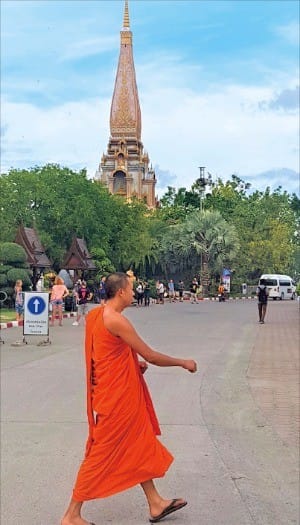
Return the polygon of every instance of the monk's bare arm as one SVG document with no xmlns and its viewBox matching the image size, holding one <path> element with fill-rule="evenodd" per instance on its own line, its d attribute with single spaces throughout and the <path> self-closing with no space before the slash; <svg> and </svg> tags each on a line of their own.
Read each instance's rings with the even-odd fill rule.
<svg viewBox="0 0 300 525">
<path fill-rule="evenodd" d="M 114 335 L 119 337 L 133 349 L 143 358 L 148 362 L 154 365 L 163 367 L 172 366 L 179 366 L 191 372 L 196 372 L 197 368 L 196 361 L 189 359 L 181 359 L 172 357 L 158 352 L 149 347 L 138 334 L 130 322 L 120 314 L 117 313 L 104 318 L 104 323 L 107 329 Z"/>
</svg>

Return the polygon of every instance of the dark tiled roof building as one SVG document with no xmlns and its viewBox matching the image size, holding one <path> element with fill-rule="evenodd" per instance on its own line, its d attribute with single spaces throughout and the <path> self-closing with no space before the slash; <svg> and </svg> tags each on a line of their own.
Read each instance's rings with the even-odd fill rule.
<svg viewBox="0 0 300 525">
<path fill-rule="evenodd" d="M 79 270 L 83 271 L 96 270 L 95 264 L 88 250 L 84 239 L 74 237 L 71 245 L 64 259 L 63 268 L 67 270 Z"/>
<path fill-rule="evenodd" d="M 38 236 L 38 234 L 34 228 L 24 227 L 22 224 L 18 229 L 16 237 L 15 242 L 24 248 L 27 256 L 27 261 L 32 269 L 41 269 L 50 268 L 52 265 Z"/>
</svg>

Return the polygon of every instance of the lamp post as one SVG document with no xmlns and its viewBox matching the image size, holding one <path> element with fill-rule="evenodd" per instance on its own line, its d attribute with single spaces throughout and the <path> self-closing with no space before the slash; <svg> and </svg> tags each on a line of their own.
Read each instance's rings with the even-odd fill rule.
<svg viewBox="0 0 300 525">
<path fill-rule="evenodd" d="M 200 212 L 204 211 L 203 210 L 203 196 L 206 190 L 206 186 L 212 186 L 212 177 L 209 172 L 207 177 L 205 174 L 205 169 L 204 165 L 199 167 L 200 175 L 197 181 L 199 188 L 200 194 L 199 192 L 200 198 Z M 202 291 L 203 296 L 206 295 L 208 287 L 209 277 L 207 259 L 206 255 L 203 259 L 203 254 L 201 251 L 200 260 L 200 276 Z"/>
</svg>

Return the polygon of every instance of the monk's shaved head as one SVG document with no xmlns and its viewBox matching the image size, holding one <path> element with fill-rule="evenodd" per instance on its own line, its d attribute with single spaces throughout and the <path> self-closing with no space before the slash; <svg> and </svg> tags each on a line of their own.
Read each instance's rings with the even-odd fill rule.
<svg viewBox="0 0 300 525">
<path fill-rule="evenodd" d="M 117 273 L 112 273 L 107 276 L 105 282 L 105 288 L 107 299 L 110 299 L 114 297 L 120 289 L 125 289 L 128 284 L 129 280 L 129 278 L 125 273 L 119 272 L 115 272 Z"/>
</svg>

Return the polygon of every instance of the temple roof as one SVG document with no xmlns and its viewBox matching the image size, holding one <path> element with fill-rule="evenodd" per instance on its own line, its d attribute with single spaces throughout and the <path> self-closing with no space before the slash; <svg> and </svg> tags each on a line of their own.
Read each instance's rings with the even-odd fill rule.
<svg viewBox="0 0 300 525">
<path fill-rule="evenodd" d="M 95 264 L 88 250 L 84 239 L 74 237 L 71 245 L 68 251 L 65 256 L 63 264 L 63 268 L 69 270 L 96 270 Z"/>
<path fill-rule="evenodd" d="M 128 1 L 125 0 L 123 27 L 120 33 L 121 37 L 120 51 L 118 67 L 116 77 L 114 90 L 111 107 L 110 120 L 110 129 L 111 137 L 122 138 L 126 138 L 130 137 L 141 141 L 141 114 L 137 88 L 135 70 L 133 57 L 132 38 L 132 34 L 130 27 L 128 5 Z"/>
<path fill-rule="evenodd" d="M 27 261 L 30 266 L 37 268 L 50 268 L 52 265 L 38 236 L 37 231 L 33 228 L 24 227 L 22 224 L 18 229 L 16 237 L 15 242 L 23 247 L 26 253 L 27 257 Z"/>
</svg>

